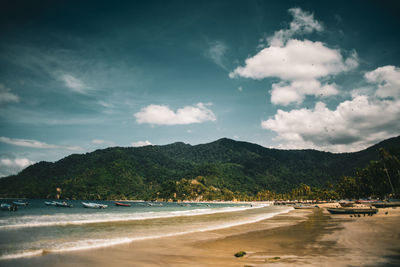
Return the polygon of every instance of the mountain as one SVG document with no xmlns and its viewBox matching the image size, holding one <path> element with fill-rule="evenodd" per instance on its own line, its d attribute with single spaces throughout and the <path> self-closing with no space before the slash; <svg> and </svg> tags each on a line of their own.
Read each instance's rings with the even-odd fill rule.
<svg viewBox="0 0 400 267">
<path fill-rule="evenodd" d="M 372 160 L 378 160 L 377 150 L 382 147 L 398 155 L 400 154 L 400 136 L 382 142 L 359 152 L 338 154 L 313 150 L 282 150 L 266 148 L 256 144 L 236 141 L 225 138 L 206 144 L 202 144 L 194 146 L 180 142 L 161 146 L 148 146 L 135 148 L 114 147 L 83 154 L 73 154 L 53 163 L 47 162 L 40 162 L 26 168 L 18 174 L 0 179 L 0 197 L 20 197 L 41 198 L 54 197 L 56 193 L 56 188 L 60 188 L 62 197 L 69 198 L 92 199 L 112 199 L 119 198 L 142 199 L 150 199 L 156 197 L 169 182 L 175 184 L 183 178 L 191 180 L 196 178 L 200 179 L 205 186 L 219 190 L 227 190 L 252 196 L 265 189 L 277 192 L 288 192 L 302 183 L 315 187 L 323 188 L 335 183 L 344 175 L 352 175 L 356 168 L 363 168 Z"/>
</svg>

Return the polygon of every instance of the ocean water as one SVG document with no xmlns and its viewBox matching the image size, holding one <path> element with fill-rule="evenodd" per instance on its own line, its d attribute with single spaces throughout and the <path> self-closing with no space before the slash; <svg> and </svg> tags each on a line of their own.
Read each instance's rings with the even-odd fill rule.
<svg viewBox="0 0 400 267">
<path fill-rule="evenodd" d="M 133 242 L 139 240 L 178 235 L 202 231 L 214 230 L 263 220 L 288 211 L 292 208 L 277 206 L 271 206 L 263 204 L 201 203 L 191 203 L 187 205 L 182 205 L 178 203 L 162 203 L 162 206 L 151 206 L 145 202 L 131 202 L 131 207 L 123 207 L 117 206 L 111 201 L 96 201 L 109 207 L 105 209 L 89 209 L 82 206 L 81 201 L 67 201 L 75 207 L 69 208 L 50 206 L 45 205 L 44 200 L 27 200 L 30 204 L 26 207 L 19 207 L 18 212 L 0 211 L 0 260 L 12 259 L 25 257 L 40 256 L 47 253 L 89 249 Z M 12 200 L 1 200 L 3 204 Z"/>
</svg>

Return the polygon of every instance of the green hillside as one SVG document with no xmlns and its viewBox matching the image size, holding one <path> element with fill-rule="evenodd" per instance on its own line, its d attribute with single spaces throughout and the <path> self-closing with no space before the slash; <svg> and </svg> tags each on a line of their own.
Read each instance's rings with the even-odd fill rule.
<svg viewBox="0 0 400 267">
<path fill-rule="evenodd" d="M 338 154 L 309 150 L 285 150 L 269 149 L 252 143 L 240 142 L 224 138 L 211 143 L 192 146 L 180 142 L 162 146 L 149 146 L 137 148 L 114 147 L 83 154 L 73 154 L 54 163 L 40 162 L 27 168 L 16 175 L 0 179 L 0 197 L 11 197 L 47 198 L 56 196 L 56 188 L 61 188 L 63 198 L 89 199 L 131 199 L 176 198 L 166 191 L 179 186 L 190 186 L 190 192 L 180 198 L 193 198 L 199 195 L 206 195 L 210 198 L 221 198 L 232 193 L 238 195 L 255 196 L 258 192 L 268 190 L 280 193 L 288 192 L 304 183 L 312 187 L 325 188 L 335 184 L 343 175 L 352 175 L 356 168 L 364 168 L 372 160 L 378 160 L 377 150 L 382 147 L 398 156 L 400 149 L 400 136 L 386 140 L 361 152 Z"/>
</svg>

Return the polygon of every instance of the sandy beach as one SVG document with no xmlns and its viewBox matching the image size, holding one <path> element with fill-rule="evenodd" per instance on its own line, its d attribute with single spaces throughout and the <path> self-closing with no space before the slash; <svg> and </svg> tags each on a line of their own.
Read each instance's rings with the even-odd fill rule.
<svg viewBox="0 0 400 267">
<path fill-rule="evenodd" d="M 351 217 L 347 215 L 330 215 L 324 208 L 309 210 L 296 210 L 259 222 L 218 230 L 133 242 L 129 244 L 97 249 L 63 253 L 52 253 L 41 256 L 0 262 L 1 266 L 178 266 L 331 266 L 398 266 L 400 262 L 400 209 L 380 209 L 378 214 L 372 217 Z M 237 259 L 234 254 L 239 251 L 246 251 L 246 256 Z"/>
</svg>

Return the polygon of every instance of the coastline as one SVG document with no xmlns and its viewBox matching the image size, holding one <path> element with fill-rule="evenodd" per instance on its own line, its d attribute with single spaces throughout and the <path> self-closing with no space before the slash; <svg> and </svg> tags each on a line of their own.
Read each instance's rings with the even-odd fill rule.
<svg viewBox="0 0 400 267">
<path fill-rule="evenodd" d="M 41 256 L 0 262 L 0 266 L 151 266 L 265 266 L 275 263 L 281 266 L 347 266 L 351 265 L 362 266 L 393 266 L 399 263 L 400 247 L 399 241 L 400 235 L 400 209 L 380 209 L 378 214 L 372 217 L 360 217 L 354 218 L 347 215 L 329 215 L 325 209 L 301 210 L 293 210 L 288 213 L 277 215 L 271 218 L 257 222 L 221 229 L 133 242 L 132 243 L 97 249 L 60 253 L 52 253 Z M 246 251 L 246 255 L 242 258 L 236 258 L 232 255 L 239 251 Z"/>
</svg>

